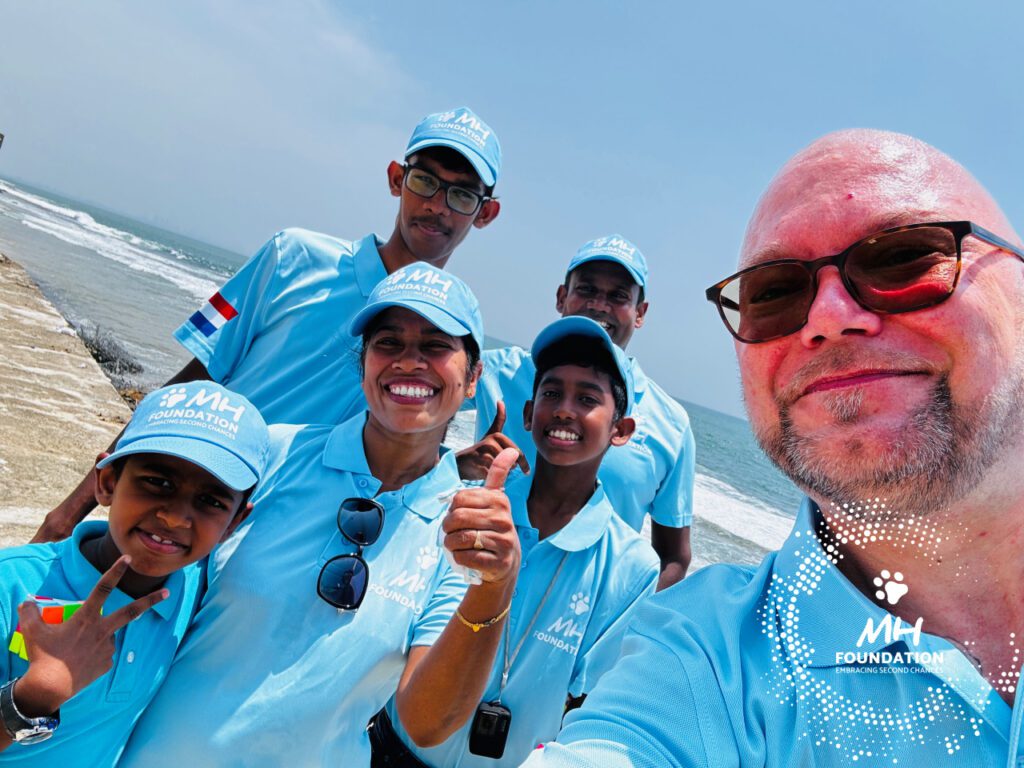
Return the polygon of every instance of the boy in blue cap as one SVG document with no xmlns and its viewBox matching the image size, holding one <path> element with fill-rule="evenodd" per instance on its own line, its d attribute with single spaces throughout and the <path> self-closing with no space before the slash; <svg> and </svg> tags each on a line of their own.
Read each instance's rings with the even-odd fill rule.
<svg viewBox="0 0 1024 768">
<path fill-rule="evenodd" d="M 683 578 L 690 562 L 689 528 L 691 523 L 695 466 L 695 443 L 685 409 L 644 373 L 636 358 L 627 358 L 634 383 L 633 414 L 637 426 L 629 443 L 621 450 L 608 452 L 599 473 L 615 511 L 639 532 L 650 514 L 652 544 L 662 563 L 659 590 Z M 557 287 L 556 310 L 564 316 L 585 316 L 600 324 L 619 348 L 625 350 L 635 330 L 642 328 L 648 308 L 645 294 L 648 275 L 647 263 L 640 249 L 619 234 L 593 239 L 580 248 L 568 264 L 564 284 Z M 531 397 L 535 367 L 527 350 L 514 346 L 484 352 L 484 373 L 475 399 L 478 443 L 460 454 L 460 470 L 466 478 L 479 478 L 493 455 L 511 444 L 523 450 L 525 468 L 532 459 L 533 444 L 520 416 L 524 403 Z"/>
<path fill-rule="evenodd" d="M 144 398 L 112 454 L 98 463 L 96 501 L 109 507 L 109 520 L 80 522 L 70 539 L 54 544 L 32 544 L 0 552 L 0 631 L 8 647 L 0 666 L 0 764 L 28 762 L 94 768 L 114 765 L 134 724 L 164 678 L 195 610 L 201 581 L 200 560 L 231 533 L 252 508 L 247 499 L 265 467 L 269 431 L 258 411 L 244 398 L 210 381 L 163 388 Z"/>
<path fill-rule="evenodd" d="M 370 724 L 375 766 L 433 766 L 437 768 L 518 766 L 536 745 L 556 737 L 567 701 L 581 699 L 617 659 L 622 632 L 640 599 L 654 592 L 659 570 L 654 550 L 613 511 L 597 473 L 607 450 L 623 450 L 634 429 L 630 411 L 634 396 L 629 361 L 600 325 L 585 317 L 567 317 L 548 326 L 537 336 L 531 352 L 537 368 L 524 417 L 537 451 L 533 476 L 511 475 L 505 485 L 522 552 L 520 575 L 500 647 L 476 716 L 438 747 L 417 748 L 396 716 L 395 700 Z"/>
<path fill-rule="evenodd" d="M 375 284 L 400 268 L 421 260 L 441 269 L 471 229 L 487 227 L 499 214 L 500 204 L 492 195 L 502 164 L 501 148 L 494 131 L 466 106 L 429 115 L 416 126 L 407 144 L 404 163 L 391 162 L 386 169 L 390 194 L 400 199 L 394 230 L 386 242 L 373 234 L 351 241 L 301 229 L 287 229 L 277 234 L 175 332 L 175 337 L 195 358 L 167 383 L 213 378 L 251 399 L 270 423 L 338 424 L 366 407 L 359 384 L 358 344 L 344 332 L 349 322 L 365 305 Z M 46 518 L 36 540 L 61 538 L 92 509 L 94 481 L 92 473 Z"/>
</svg>

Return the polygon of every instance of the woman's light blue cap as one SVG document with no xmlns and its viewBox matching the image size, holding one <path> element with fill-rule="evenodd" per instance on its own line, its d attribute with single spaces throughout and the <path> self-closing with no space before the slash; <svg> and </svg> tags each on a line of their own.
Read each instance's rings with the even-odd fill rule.
<svg viewBox="0 0 1024 768">
<path fill-rule="evenodd" d="M 170 455 L 186 460 L 205 470 L 235 491 L 244 491 L 257 484 L 266 467 L 269 439 L 267 425 L 258 410 L 244 397 L 212 381 L 195 381 L 163 387 L 147 395 L 139 404 L 112 454 L 98 463 L 100 469 L 125 456 L 143 453 Z"/>
<path fill-rule="evenodd" d="M 634 280 L 641 288 L 645 288 L 648 275 L 648 270 L 645 258 L 640 250 L 633 244 L 625 238 L 617 234 L 612 234 L 588 242 L 580 248 L 570 262 L 567 271 L 567 275 L 583 263 L 600 260 L 618 263 L 626 269 Z"/>
<path fill-rule="evenodd" d="M 592 319 L 582 316 L 568 316 L 557 320 L 540 331 L 531 348 L 531 357 L 536 362 L 541 354 L 554 344 L 568 337 L 579 336 L 597 339 L 609 353 L 626 387 L 627 415 L 632 411 L 634 400 L 634 384 L 629 360 L 622 349 L 615 344 L 603 327 Z"/>
<path fill-rule="evenodd" d="M 360 336 L 371 320 L 381 312 L 391 307 L 403 307 L 417 313 L 442 331 L 452 336 L 472 336 L 480 350 L 484 347 L 483 322 L 477 298 L 464 282 L 452 274 L 423 262 L 417 262 L 394 272 L 375 286 L 366 305 L 351 321 L 349 331 L 352 336 Z"/>
<path fill-rule="evenodd" d="M 425 147 L 444 146 L 456 150 L 468 160 L 486 186 L 491 187 L 495 185 L 501 170 L 501 148 L 497 137 L 489 126 L 485 123 L 468 107 L 460 107 L 449 111 L 431 114 L 421 120 L 412 132 L 405 154 L 406 158 Z"/>
</svg>

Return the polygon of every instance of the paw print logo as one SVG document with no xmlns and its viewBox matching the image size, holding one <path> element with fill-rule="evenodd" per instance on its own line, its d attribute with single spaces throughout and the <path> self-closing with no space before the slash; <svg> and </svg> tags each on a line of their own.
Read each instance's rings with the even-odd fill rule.
<svg viewBox="0 0 1024 768">
<path fill-rule="evenodd" d="M 185 388 L 179 387 L 170 390 L 162 395 L 159 405 L 163 408 L 169 408 L 173 407 L 187 398 L 187 392 Z"/>
<path fill-rule="evenodd" d="M 875 593 L 875 597 L 879 600 L 884 600 L 890 605 L 896 605 L 902 597 L 908 593 L 909 587 L 902 582 L 904 578 L 902 573 L 898 571 L 892 574 L 887 570 L 882 570 L 879 576 L 873 579 L 873 585 L 879 588 Z"/>
<path fill-rule="evenodd" d="M 437 549 L 436 547 L 424 546 L 419 549 L 419 553 L 417 557 L 417 565 L 423 570 L 427 570 L 433 567 L 439 560 Z"/>
<path fill-rule="evenodd" d="M 590 607 L 589 602 L 589 596 L 582 593 L 581 591 L 572 596 L 570 604 L 570 608 L 576 615 L 580 615 L 588 611 Z"/>
</svg>

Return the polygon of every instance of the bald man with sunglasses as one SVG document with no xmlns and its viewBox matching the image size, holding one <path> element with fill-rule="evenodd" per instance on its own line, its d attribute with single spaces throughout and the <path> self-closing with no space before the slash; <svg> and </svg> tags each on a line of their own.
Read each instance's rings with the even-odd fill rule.
<svg viewBox="0 0 1024 768">
<path fill-rule="evenodd" d="M 1024 702 L 1019 691 L 1024 622 L 1024 282 L 1024 253 L 1020 239 L 994 200 L 966 170 L 941 152 L 909 136 L 861 129 L 828 135 L 793 157 L 776 176 L 756 207 L 742 247 L 740 271 L 707 290 L 735 341 L 748 415 L 760 445 L 806 495 L 789 540 L 758 567 L 712 566 L 650 601 L 632 622 L 618 667 L 593 690 L 582 709 L 569 715 L 559 740 L 533 755 L 528 766 L 919 766 L 1018 766 L 1024 764 Z"/>
</svg>

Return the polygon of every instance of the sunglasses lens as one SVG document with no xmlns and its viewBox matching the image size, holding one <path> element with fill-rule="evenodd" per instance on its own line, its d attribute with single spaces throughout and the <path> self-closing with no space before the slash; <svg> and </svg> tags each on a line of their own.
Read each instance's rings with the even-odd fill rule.
<svg viewBox="0 0 1024 768">
<path fill-rule="evenodd" d="M 359 498 L 344 499 L 338 510 L 338 527 L 341 531 L 351 542 L 361 546 L 367 546 L 373 544 L 379 536 L 383 525 L 384 514 L 381 505 L 371 499 Z"/>
<path fill-rule="evenodd" d="M 722 288 L 719 303 L 723 316 L 730 328 L 741 340 L 750 342 L 761 341 L 785 335 L 799 329 L 805 321 L 814 294 L 811 274 L 798 264 L 773 264 L 741 275 Z"/>
<path fill-rule="evenodd" d="M 856 298 L 873 310 L 891 313 L 907 312 L 935 305 L 949 296 L 955 288 L 958 262 L 956 237 L 949 231 L 940 227 L 921 227 L 884 235 L 863 242 L 848 254 L 846 265 L 847 278 L 856 292 Z"/>
<path fill-rule="evenodd" d="M 347 554 L 333 558 L 324 565 L 319 576 L 317 588 L 319 596 L 335 607 L 347 610 L 354 610 L 361 604 L 366 592 L 368 580 L 368 569 L 364 560 L 356 555 Z"/>
<path fill-rule="evenodd" d="M 408 189 L 418 195 L 428 198 L 432 197 L 440 187 L 439 180 L 430 174 L 419 170 L 415 168 L 410 168 L 406 174 L 406 185 Z"/>
</svg>

